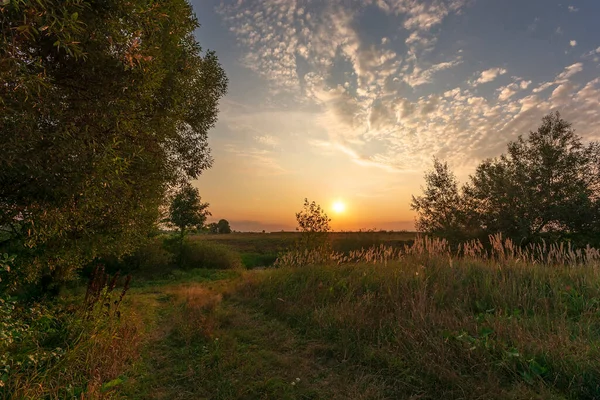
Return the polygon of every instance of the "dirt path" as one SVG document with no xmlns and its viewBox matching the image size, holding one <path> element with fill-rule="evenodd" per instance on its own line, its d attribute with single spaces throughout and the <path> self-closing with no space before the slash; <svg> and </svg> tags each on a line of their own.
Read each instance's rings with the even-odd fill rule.
<svg viewBox="0 0 600 400">
<path fill-rule="evenodd" d="M 140 296 L 138 307 L 145 307 L 154 317 L 150 335 L 134 378 L 129 380 L 122 390 L 123 397 L 131 399 L 381 399 L 385 391 L 376 376 L 367 375 L 333 357 L 334 352 L 324 343 L 309 341 L 283 323 L 269 318 L 260 311 L 230 299 L 224 294 L 228 282 L 210 282 L 167 286 L 149 294 L 134 294 L 133 304 L 135 308 L 136 296 Z"/>
</svg>

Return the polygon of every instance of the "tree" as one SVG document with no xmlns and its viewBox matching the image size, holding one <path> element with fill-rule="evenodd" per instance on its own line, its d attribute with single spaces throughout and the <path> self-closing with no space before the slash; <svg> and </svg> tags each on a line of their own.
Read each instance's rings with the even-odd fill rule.
<svg viewBox="0 0 600 400">
<path fill-rule="evenodd" d="M 218 221 L 217 226 L 217 232 L 220 234 L 229 234 L 232 232 L 231 229 L 230 225 L 228 221 L 224 219 L 222 219 Z"/>
<path fill-rule="evenodd" d="M 464 222 L 463 211 L 461 208 L 463 202 L 458 188 L 458 184 L 455 176 L 449 168 L 447 163 L 442 163 L 435 158 L 433 169 L 425 174 L 426 187 L 423 190 L 423 195 L 416 197 L 412 195 L 411 209 L 415 210 L 418 214 L 418 218 L 416 222 L 416 227 L 418 231 L 451 239 L 457 239 L 462 236 L 464 228 Z"/>
<path fill-rule="evenodd" d="M 318 205 L 314 201 L 310 202 L 305 198 L 302 210 L 295 215 L 299 226 L 295 229 L 302 233 L 301 245 L 306 248 L 313 248 L 325 246 L 327 243 L 328 233 L 331 229 L 329 223 L 331 220 L 320 206 Z"/>
<path fill-rule="evenodd" d="M 520 136 L 516 141 L 509 143 L 507 153 L 496 159 L 487 160 L 481 163 L 465 189 L 466 196 L 474 205 L 474 210 L 482 228 L 489 233 L 501 232 L 519 242 L 527 242 L 538 239 L 543 233 L 558 239 L 566 235 L 583 234 L 596 230 L 597 211 L 594 202 L 598 195 L 597 151 L 598 145 L 594 143 L 585 146 L 567 121 L 563 120 L 558 112 L 544 117 L 541 126 L 525 139 Z"/>
<path fill-rule="evenodd" d="M 600 232 L 600 144 L 595 141 L 585 146 L 567 121 L 563 120 L 558 112 L 544 117 L 540 127 L 525 139 L 521 136 L 515 141 L 508 144 L 507 153 L 497 158 L 484 160 L 460 191 L 454 176 L 447 166 L 436 161 L 432 172 L 425 175 L 427 185 L 423 196 L 413 198 L 412 206 L 419 214 L 417 226 L 420 230 L 450 238 L 457 237 L 462 239 L 486 236 L 490 234 L 501 233 L 522 244 L 548 237 L 556 240 L 567 238 L 588 241 Z"/>
<path fill-rule="evenodd" d="M 67 0 L 58 2 L 51 0 L 26 1 L 18 0 L 0 4 L 0 220 L 0 227 L 10 235 L 0 243 L 0 251 L 19 252 L 19 267 L 31 281 L 49 273 L 57 279 L 70 277 L 74 270 L 98 255 L 109 254 L 118 256 L 134 249 L 154 226 L 166 192 L 182 182 L 196 177 L 212 163 L 206 134 L 215 124 L 219 99 L 226 93 L 227 80 L 215 54 L 209 51 L 204 53 L 193 36 L 198 24 L 187 1 L 175 0 L 166 2 Z"/>
<path fill-rule="evenodd" d="M 208 211 L 209 203 L 202 203 L 198 189 L 188 184 L 183 186 L 174 196 L 169 207 L 169 211 L 168 222 L 178 228 L 180 243 L 182 243 L 184 239 L 187 230 L 191 228 L 202 229 L 207 218 L 212 214 Z"/>
<path fill-rule="evenodd" d="M 207 225 L 207 229 L 210 234 L 218 234 L 218 224 L 213 222 Z"/>
</svg>

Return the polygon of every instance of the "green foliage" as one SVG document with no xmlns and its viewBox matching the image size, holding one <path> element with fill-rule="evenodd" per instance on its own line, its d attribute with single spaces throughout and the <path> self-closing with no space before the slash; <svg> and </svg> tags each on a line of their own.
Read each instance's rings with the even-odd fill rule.
<svg viewBox="0 0 600 400">
<path fill-rule="evenodd" d="M 23 281 L 36 281 L 44 275 L 56 280 L 71 279 L 73 271 L 98 255 L 121 255 L 132 251 L 142 242 L 157 221 L 158 211 L 167 190 L 182 181 L 196 177 L 212 164 L 206 134 L 216 121 L 218 102 L 225 92 L 227 80 L 214 52 L 203 52 L 193 36 L 198 24 L 189 3 L 184 0 L 155 3 L 143 1 L 38 0 L 34 1 L 15 0 L 0 5 L 0 137 L 2 153 L 0 161 L 0 250 L 18 254 L 17 263 Z"/>
<path fill-rule="evenodd" d="M 218 234 L 218 224 L 213 222 L 214 223 L 211 223 L 206 226 L 206 230 L 211 234 Z"/>
<path fill-rule="evenodd" d="M 277 259 L 277 254 L 272 254 L 250 253 L 242 253 L 241 258 L 244 266 L 248 269 L 259 267 L 267 267 L 273 265 Z"/>
<path fill-rule="evenodd" d="M 98 398 L 103 381 L 111 382 L 129 366 L 137 354 L 139 343 L 135 322 L 122 317 L 119 307 L 128 288 L 128 281 L 122 289 L 116 290 L 117 278 L 107 276 L 97 270 L 90 282 L 85 298 L 63 298 L 52 304 L 18 304 L 12 299 L 0 298 L 0 398 L 33 398 L 37 399 Z"/>
<path fill-rule="evenodd" d="M 230 225 L 228 221 L 224 219 L 222 219 L 218 221 L 217 226 L 217 233 L 222 234 L 229 234 L 231 233 L 231 229 Z"/>
<path fill-rule="evenodd" d="M 171 202 L 169 209 L 168 222 L 178 228 L 180 233 L 180 239 L 182 241 L 188 228 L 202 229 L 206 220 L 207 216 L 211 215 L 208 210 L 209 204 L 201 202 L 201 198 L 198 189 L 188 184 L 184 184 L 174 196 Z"/>
<path fill-rule="evenodd" d="M 233 249 L 225 245 L 212 242 L 198 240 L 196 241 L 186 241 L 181 248 L 180 261 L 178 267 L 185 269 L 201 268 L 216 269 L 238 269 L 243 267 L 242 261 L 240 255 Z"/>
<path fill-rule="evenodd" d="M 442 163 L 435 158 L 433 170 L 425 174 L 426 187 L 422 196 L 412 197 L 411 208 L 417 212 L 419 216 L 416 222 L 416 227 L 418 231 L 455 240 L 460 239 L 461 234 L 465 229 L 461 195 L 458 188 L 458 184 L 455 176 L 449 168 L 447 163 Z"/>
<path fill-rule="evenodd" d="M 435 161 L 434 171 L 426 175 L 427 186 L 422 197 L 413 197 L 412 207 L 420 214 L 417 224 L 421 231 L 450 238 L 482 237 L 499 232 L 519 243 L 526 243 L 546 238 L 554 240 L 573 239 L 583 246 L 600 233 L 600 143 L 583 144 L 581 138 L 575 134 L 570 124 L 557 113 L 545 116 L 540 127 L 525 139 L 521 137 L 508 145 L 507 153 L 497 158 L 485 160 L 479 165 L 467 184 L 459 191 L 454 176 L 445 164 Z"/>
<path fill-rule="evenodd" d="M 164 238 L 156 238 L 149 243 L 141 247 L 131 255 L 124 258 L 120 265 L 125 268 L 123 272 L 130 271 L 150 275 L 158 275 L 167 273 L 174 268 L 175 255 L 164 247 Z"/>
</svg>

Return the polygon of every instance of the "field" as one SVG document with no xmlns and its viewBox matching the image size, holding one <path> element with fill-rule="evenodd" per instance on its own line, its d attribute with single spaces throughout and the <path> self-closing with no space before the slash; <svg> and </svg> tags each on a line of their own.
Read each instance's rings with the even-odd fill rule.
<svg viewBox="0 0 600 400">
<path fill-rule="evenodd" d="M 57 385 L 42 382 L 62 382 L 71 370 L 79 370 L 77 396 L 87 393 L 87 398 L 138 399 L 582 399 L 600 399 L 600 253 L 592 249 L 579 253 L 558 247 L 521 250 L 497 237 L 489 253 L 475 243 L 464 247 L 462 257 L 451 256 L 448 247 L 441 241 L 418 239 L 409 247 L 379 247 L 324 257 L 322 263 L 249 270 L 240 267 L 224 270 L 197 268 L 173 271 L 156 279 L 138 277 L 123 300 L 121 321 L 111 335 L 76 344 L 87 351 L 43 374 L 18 381 L 19 394 L 2 398 L 67 398 Z M 294 238 L 293 234 L 247 235 L 192 238 L 219 242 L 246 254 L 273 251 Z M 76 291 L 66 295 L 73 302 L 80 294 Z M 406 239 L 390 236 L 388 241 Z"/>
<path fill-rule="evenodd" d="M 301 235 L 295 232 L 274 232 L 272 233 L 235 233 L 224 235 L 196 235 L 189 239 L 193 241 L 204 241 L 224 244 L 230 247 L 241 255 L 244 265 L 248 268 L 263 267 L 272 265 L 279 255 L 294 247 Z M 344 252 L 381 245 L 399 247 L 412 242 L 416 235 L 414 232 L 336 232 L 330 234 L 333 250 Z"/>
</svg>

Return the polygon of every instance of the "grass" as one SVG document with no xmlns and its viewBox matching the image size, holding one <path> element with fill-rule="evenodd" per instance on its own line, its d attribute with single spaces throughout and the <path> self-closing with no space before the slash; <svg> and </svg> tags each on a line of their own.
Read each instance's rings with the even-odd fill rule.
<svg viewBox="0 0 600 400">
<path fill-rule="evenodd" d="M 240 254 L 243 265 L 248 269 L 272 266 L 278 257 L 293 248 L 299 240 L 300 234 L 295 232 L 275 232 L 273 233 L 235 233 L 223 235 L 197 235 L 189 237 L 190 242 L 208 242 L 223 245 Z M 381 245 L 398 248 L 411 243 L 415 237 L 415 232 L 385 232 L 369 231 L 367 232 L 334 232 L 329 234 L 334 250 L 345 253 L 363 248 L 368 248 Z"/>
<path fill-rule="evenodd" d="M 581 252 L 559 247 L 516 249 L 511 243 L 494 237 L 488 251 L 475 242 L 461 247 L 459 256 L 441 241 L 417 239 L 412 246 L 389 248 L 382 246 L 368 250 L 304 257 L 283 257 L 278 268 L 251 270 L 179 269 L 157 279 L 135 280 L 121 307 L 126 318 L 120 322 L 136 325 L 132 338 L 117 332 L 86 353 L 82 350 L 62 364 L 63 375 L 50 375 L 36 381 L 54 390 L 79 373 L 78 386 L 87 398 L 136 399 L 600 399 L 600 254 L 591 250 Z M 4 398 L 62 398 L 45 395 Z"/>
<path fill-rule="evenodd" d="M 93 279 L 95 290 L 88 289 L 86 295 L 68 296 L 58 299 L 54 303 L 18 305 L 10 314 L 4 315 L 0 332 L 2 338 L 0 362 L 0 399 L 52 399 L 105 398 L 108 393 L 123 382 L 122 375 L 138 357 L 142 342 L 143 323 L 136 312 L 120 309 L 120 304 L 127 287 L 127 283 L 122 291 L 113 292 L 114 285 L 102 275 L 99 279 Z"/>
<path fill-rule="evenodd" d="M 356 264 L 308 265 L 302 268 L 283 268 L 249 276 L 236 291 L 238 301 L 264 311 L 269 317 L 282 321 L 308 338 L 325 342 L 334 347 L 334 355 L 339 362 L 354 365 L 361 371 L 378 375 L 383 383 L 377 398 L 441 398 L 600 399 L 600 269 L 597 261 L 585 266 L 531 264 L 510 257 L 502 260 L 477 258 L 453 259 L 443 255 L 414 252 L 394 261 Z"/>
<path fill-rule="evenodd" d="M 466 248 L 464 257 L 451 256 L 441 241 L 418 241 L 413 247 L 383 259 L 377 250 L 370 250 L 328 263 L 243 272 L 216 282 L 182 283 L 161 288 L 162 295 L 168 294 L 161 316 L 161 325 L 169 327 L 151 347 L 153 353 L 146 356 L 146 377 L 126 387 L 126 398 L 296 399 L 600 399 L 600 266 L 594 255 L 584 267 L 577 259 L 555 255 L 543 262 L 510 248 L 510 242 L 494 242 L 494 252 L 486 255 L 474 245 Z"/>
</svg>

